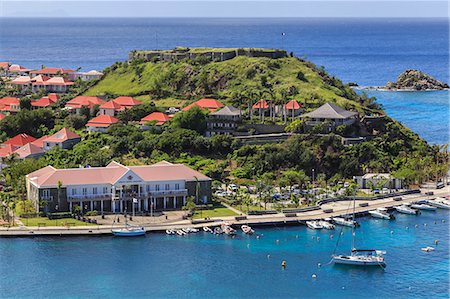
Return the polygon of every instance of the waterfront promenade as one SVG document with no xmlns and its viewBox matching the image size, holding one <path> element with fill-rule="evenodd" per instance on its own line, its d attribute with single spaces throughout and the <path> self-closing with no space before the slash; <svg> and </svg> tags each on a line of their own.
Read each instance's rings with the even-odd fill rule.
<svg viewBox="0 0 450 299">
<path fill-rule="evenodd" d="M 283 213 L 279 213 L 266 215 L 242 215 L 247 219 L 237 220 L 235 216 L 212 218 L 207 222 L 194 224 L 189 220 L 176 220 L 160 223 L 141 222 L 138 224 L 144 226 L 147 232 L 162 232 L 168 229 L 172 229 L 188 227 L 195 227 L 200 228 L 206 226 L 218 226 L 225 222 L 234 225 L 238 225 L 247 224 L 255 226 L 272 225 L 299 225 L 305 221 L 346 215 L 352 213 L 353 203 L 350 199 L 346 201 L 339 201 L 323 204 L 320 209 L 311 211 L 292 213 L 289 215 Z M 0 237 L 22 237 L 45 236 L 63 236 L 90 235 L 94 236 L 111 235 L 111 229 L 124 227 L 120 225 L 100 225 L 96 226 L 70 227 L 23 227 L 0 228 Z M 423 189 L 421 194 L 415 194 L 403 196 L 401 201 L 395 201 L 393 197 L 384 199 L 372 200 L 357 200 L 355 210 L 356 214 L 364 214 L 371 210 L 378 208 L 389 208 L 410 202 L 427 199 L 431 199 L 441 196 L 446 196 L 450 194 L 450 185 L 442 189 Z M 431 191 L 434 192 L 434 196 L 428 196 L 423 193 Z M 330 213 L 323 212 L 330 209 L 334 211 Z M 360 206 L 360 204 L 369 204 L 366 206 Z"/>
</svg>

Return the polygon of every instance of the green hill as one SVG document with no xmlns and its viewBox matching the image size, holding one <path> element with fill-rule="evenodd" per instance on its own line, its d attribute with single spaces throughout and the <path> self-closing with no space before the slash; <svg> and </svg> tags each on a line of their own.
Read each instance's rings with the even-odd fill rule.
<svg viewBox="0 0 450 299">
<path fill-rule="evenodd" d="M 131 62 L 117 63 L 106 69 L 106 76 L 84 94 L 88 95 L 110 96 L 128 95 L 137 97 L 145 101 L 153 100 L 158 106 L 183 106 L 188 101 L 198 99 L 202 97 L 213 97 L 223 101 L 233 103 L 250 101 L 255 102 L 262 98 L 270 99 L 280 102 L 294 98 L 302 102 L 317 102 L 318 104 L 331 101 L 348 108 L 355 107 L 360 111 L 364 108 L 354 100 L 358 98 L 351 88 L 343 85 L 341 81 L 326 74 L 324 70 L 317 67 L 312 63 L 293 57 L 275 59 L 240 56 L 223 62 L 210 62 L 199 59 L 167 62 L 146 62 L 135 60 Z"/>
</svg>

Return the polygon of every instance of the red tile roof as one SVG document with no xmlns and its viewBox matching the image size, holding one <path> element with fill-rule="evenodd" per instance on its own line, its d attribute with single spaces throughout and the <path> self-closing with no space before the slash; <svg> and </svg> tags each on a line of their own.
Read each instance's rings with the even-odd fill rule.
<svg viewBox="0 0 450 299">
<path fill-rule="evenodd" d="M 5 97 L 0 99 L 0 104 L 2 104 L 6 106 L 13 105 L 20 105 L 20 99 L 15 97 Z"/>
<path fill-rule="evenodd" d="M 269 107 L 269 106 L 266 100 L 262 99 L 260 100 L 251 107 L 254 109 L 268 109 Z"/>
<path fill-rule="evenodd" d="M 10 84 L 19 85 L 26 85 L 31 83 L 31 78 L 28 76 L 21 76 L 14 79 L 10 82 Z"/>
<path fill-rule="evenodd" d="M 211 111 L 214 111 L 220 108 L 224 107 L 224 104 L 217 100 L 208 98 L 203 98 L 187 106 L 182 109 L 184 111 L 186 111 L 190 109 L 195 106 L 197 106 L 203 109 L 207 109 Z"/>
<path fill-rule="evenodd" d="M 303 108 L 304 107 L 295 100 L 292 100 L 290 101 L 289 102 L 285 104 L 285 108 L 289 110 L 295 110 Z"/>
<path fill-rule="evenodd" d="M 122 109 L 122 106 L 118 103 L 113 100 L 111 101 L 109 101 L 105 103 L 100 106 L 101 109 L 111 109 L 118 110 Z"/>
<path fill-rule="evenodd" d="M 16 146 L 22 146 L 28 143 L 32 142 L 36 140 L 36 138 L 24 133 L 20 134 L 19 134 L 9 139 L 2 144 L 8 144 Z"/>
<path fill-rule="evenodd" d="M 53 75 L 60 74 L 64 74 L 73 73 L 74 71 L 74 70 L 59 68 L 50 67 L 46 67 L 46 68 L 38 70 L 34 70 L 29 73 L 36 74 L 49 74 Z"/>
<path fill-rule="evenodd" d="M 27 178 L 33 183 L 39 187 L 52 187 L 57 185 L 60 180 L 63 184 L 63 186 L 72 185 L 97 184 L 114 184 L 122 178 L 129 175 L 136 176 L 145 181 L 164 181 L 183 180 L 187 181 L 204 180 L 210 180 L 210 178 L 182 164 L 160 163 L 144 166 L 124 166 L 116 162 L 112 162 L 106 167 L 77 168 L 69 169 L 56 169 L 50 166 L 38 170 L 27 175 Z"/>
<path fill-rule="evenodd" d="M 44 82 L 44 85 L 54 85 L 69 86 L 74 84 L 75 83 L 71 81 L 62 77 L 52 77 Z"/>
<path fill-rule="evenodd" d="M 16 64 L 12 64 L 9 68 L 9 71 L 12 72 L 26 72 L 31 71 L 31 70 L 24 67 Z"/>
<path fill-rule="evenodd" d="M 86 126 L 89 127 L 108 127 L 113 124 L 117 123 L 120 121 L 118 119 L 112 116 L 106 115 L 100 115 L 94 118 L 89 121 L 88 122 Z"/>
<path fill-rule="evenodd" d="M 34 107 L 47 107 L 55 103 L 56 101 L 55 99 L 55 101 L 51 99 L 50 98 L 49 96 L 45 96 L 38 100 L 31 102 L 31 105 Z M 52 98 L 54 98 L 53 96 Z"/>
<path fill-rule="evenodd" d="M 39 147 L 43 148 L 44 144 L 44 141 L 49 137 L 45 135 L 46 136 L 43 136 L 39 138 L 32 142 L 30 143 L 32 144 Z"/>
<path fill-rule="evenodd" d="M 66 103 L 66 107 L 76 108 L 80 108 L 84 106 L 87 107 L 92 108 L 96 105 L 101 105 L 105 103 L 105 101 L 97 97 L 91 96 L 78 96 Z"/>
<path fill-rule="evenodd" d="M 133 97 L 124 96 L 120 96 L 113 100 L 116 103 L 122 106 L 131 107 L 142 104 L 142 102 L 133 98 Z"/>
<path fill-rule="evenodd" d="M 19 157 L 23 159 L 26 158 L 31 155 L 39 154 L 44 153 L 44 150 L 41 148 L 37 146 L 32 144 L 33 143 L 29 143 L 21 147 L 14 151 L 14 154 L 17 154 Z"/>
<path fill-rule="evenodd" d="M 43 141 L 46 142 L 50 142 L 57 143 L 66 141 L 72 139 L 80 138 L 80 136 L 66 128 L 64 128 L 62 129 L 56 133 L 48 137 Z"/>
<path fill-rule="evenodd" d="M 154 112 L 146 116 L 140 120 L 140 124 L 144 125 L 145 124 L 151 121 L 156 121 L 156 125 L 161 125 L 165 123 L 166 121 L 170 120 L 170 118 L 167 114 L 160 112 Z"/>
<path fill-rule="evenodd" d="M 0 157 L 2 158 L 7 157 L 12 154 L 15 150 L 19 148 L 20 147 L 9 144 L 0 144 Z"/>
<path fill-rule="evenodd" d="M 0 69 L 7 70 L 9 69 L 10 63 L 8 62 L 0 62 Z"/>
<path fill-rule="evenodd" d="M 55 102 L 57 102 L 60 98 L 60 96 L 59 95 L 54 93 L 51 93 L 47 95 L 49 99 Z"/>
</svg>

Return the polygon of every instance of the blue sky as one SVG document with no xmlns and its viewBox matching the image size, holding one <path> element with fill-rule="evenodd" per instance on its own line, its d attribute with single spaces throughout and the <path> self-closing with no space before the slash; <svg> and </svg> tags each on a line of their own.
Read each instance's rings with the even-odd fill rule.
<svg viewBox="0 0 450 299">
<path fill-rule="evenodd" d="M 85 0 L 72 1 L 64 0 L 49 0 L 45 1 L 39 0 L 28 1 L 16 0 L 0 0 L 0 16 L 5 17 L 449 17 L 449 6 L 447 1 L 419 1 L 397 0 L 376 1 L 370 0 L 348 1 L 335 0 L 321 1 L 292 0 L 284 1 L 256 0 L 250 1 L 216 0 L 203 0 L 191 1 L 169 0 L 164 1 L 144 0 L 132 1 L 104 0 L 91 1 Z"/>
</svg>

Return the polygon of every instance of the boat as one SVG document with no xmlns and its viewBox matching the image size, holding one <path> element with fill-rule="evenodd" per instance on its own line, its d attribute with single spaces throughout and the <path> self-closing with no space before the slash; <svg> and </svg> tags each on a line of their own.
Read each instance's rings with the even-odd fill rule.
<svg viewBox="0 0 450 299">
<path fill-rule="evenodd" d="M 412 203 L 410 207 L 414 209 L 423 210 L 432 211 L 436 211 L 437 208 L 433 206 L 426 204 L 422 204 L 414 203 L 413 205 Z"/>
<path fill-rule="evenodd" d="M 335 229 L 335 225 L 331 224 L 330 222 L 323 220 L 319 221 L 318 220 L 319 225 L 320 225 L 324 228 L 330 230 Z"/>
<path fill-rule="evenodd" d="M 213 233 L 212 229 L 208 227 L 203 227 L 203 230 L 204 232 Z"/>
<path fill-rule="evenodd" d="M 439 198 L 438 198 L 434 200 L 427 200 L 427 204 L 428 204 L 435 207 L 443 209 L 450 209 L 450 205 L 446 203 L 446 202 Z"/>
<path fill-rule="evenodd" d="M 177 230 L 176 233 L 177 234 L 181 236 L 186 235 L 186 232 L 180 229 L 181 230 Z"/>
<path fill-rule="evenodd" d="M 385 252 L 383 251 L 372 249 L 357 249 L 355 246 L 355 234 L 356 236 L 355 227 L 355 211 L 356 199 L 354 195 L 353 204 L 353 213 L 351 221 L 352 232 L 352 236 L 351 251 L 350 255 L 338 255 L 332 254 L 332 260 L 335 265 L 341 264 L 339 265 L 364 266 L 380 266 L 384 268 L 386 264 L 384 260 L 384 256 Z M 349 221 L 344 219 L 343 219 L 345 221 Z"/>
<path fill-rule="evenodd" d="M 166 232 L 167 235 L 174 235 L 175 233 L 176 232 L 172 229 L 167 229 Z"/>
<path fill-rule="evenodd" d="M 428 246 L 424 248 L 421 248 L 421 250 L 427 252 L 433 251 L 436 250 L 432 247 Z"/>
<path fill-rule="evenodd" d="M 250 226 L 246 225 L 242 225 L 241 228 L 242 231 L 246 234 L 253 234 L 254 232 L 254 231 Z"/>
<path fill-rule="evenodd" d="M 416 210 L 413 209 L 405 205 L 400 205 L 402 206 L 395 207 L 396 211 L 400 213 L 412 215 L 416 215 L 420 214 L 420 211 Z"/>
<path fill-rule="evenodd" d="M 182 231 L 186 233 L 187 234 L 191 232 L 190 228 L 182 228 Z"/>
<path fill-rule="evenodd" d="M 125 210 L 125 215 L 124 213 L 125 223 L 125 228 L 113 229 L 111 231 L 114 236 L 121 237 L 129 237 L 140 236 L 144 236 L 146 232 L 144 227 L 134 226 L 130 225 L 128 222 L 127 218 L 126 209 Z"/>
<path fill-rule="evenodd" d="M 320 225 L 318 221 L 306 221 L 306 224 L 309 228 L 314 229 L 322 229 L 323 227 L 324 226 Z"/>
<path fill-rule="evenodd" d="M 370 215 L 375 218 L 385 219 L 390 220 L 395 218 L 387 212 L 387 209 L 383 208 L 378 208 L 378 209 L 370 211 L 369 212 Z"/>
<path fill-rule="evenodd" d="M 224 224 L 222 224 L 221 228 L 223 232 L 224 233 L 228 235 L 234 235 L 236 234 L 236 230 L 234 230 L 231 226 Z"/>
<path fill-rule="evenodd" d="M 355 227 L 359 225 L 358 224 L 356 221 L 352 220 L 346 220 L 345 218 L 339 217 L 333 217 L 332 219 L 334 223 L 339 225 L 351 227 Z"/>
<path fill-rule="evenodd" d="M 214 234 L 222 234 L 223 232 L 223 231 L 220 227 L 216 227 L 214 230 Z"/>
<path fill-rule="evenodd" d="M 199 231 L 199 229 L 195 228 L 190 228 L 190 232 L 193 233 L 198 233 Z"/>
</svg>

